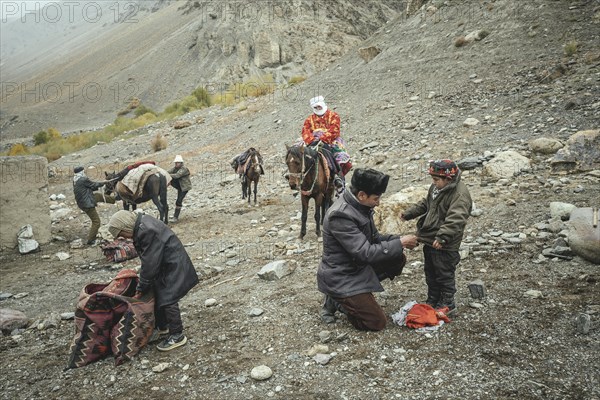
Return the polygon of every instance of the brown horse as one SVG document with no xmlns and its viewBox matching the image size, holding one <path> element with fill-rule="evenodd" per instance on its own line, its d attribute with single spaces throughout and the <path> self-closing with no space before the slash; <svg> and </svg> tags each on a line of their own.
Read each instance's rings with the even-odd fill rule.
<svg viewBox="0 0 600 400">
<path fill-rule="evenodd" d="M 152 200 L 159 212 L 159 219 L 167 225 L 168 221 L 167 186 L 166 177 L 161 174 L 153 174 L 149 176 L 143 188 L 142 195 L 135 200 L 131 198 L 131 193 L 127 187 L 120 181 L 124 178 L 115 172 L 111 173 L 105 172 L 105 176 L 108 182 L 105 186 L 105 190 L 106 194 L 110 194 L 114 191 L 117 195 L 117 201 L 119 198 L 123 200 L 124 209 L 129 210 L 130 204 L 134 211 L 139 204 Z"/>
<path fill-rule="evenodd" d="M 314 198 L 315 206 L 315 211 L 314 216 L 316 224 L 316 232 L 317 236 L 321 236 L 321 224 L 332 201 L 334 193 L 333 176 L 329 175 L 326 165 L 318 151 L 311 147 L 301 146 L 294 146 L 290 147 L 286 145 L 287 150 L 286 161 L 288 172 L 285 176 L 288 180 L 291 189 L 300 191 L 302 204 L 301 231 L 299 236 L 302 240 L 306 233 L 306 226 L 309 200 Z"/>
<path fill-rule="evenodd" d="M 253 148 L 249 148 L 247 152 L 248 157 L 244 166 L 244 173 L 242 181 L 242 199 L 248 198 L 248 204 L 250 204 L 252 190 L 251 183 L 253 183 L 254 202 L 255 206 L 257 202 L 257 187 L 261 174 L 263 174 L 262 157 L 259 152 L 259 151 Z"/>
</svg>

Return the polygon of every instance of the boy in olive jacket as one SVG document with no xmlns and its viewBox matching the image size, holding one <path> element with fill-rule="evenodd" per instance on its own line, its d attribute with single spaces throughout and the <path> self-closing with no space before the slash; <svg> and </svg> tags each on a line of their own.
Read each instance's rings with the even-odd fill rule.
<svg viewBox="0 0 600 400">
<path fill-rule="evenodd" d="M 456 292 L 455 275 L 456 267 L 460 260 L 459 250 L 467 220 L 472 210 L 472 201 L 467 187 L 461 180 L 461 172 L 455 163 L 450 159 L 430 161 L 429 171 L 433 181 L 426 197 L 401 215 L 402 220 L 409 220 L 420 217 L 417 223 L 417 235 L 424 244 L 423 248 L 424 256 L 424 269 L 428 291 L 426 303 L 436 308 L 448 307 L 448 312 L 452 312 L 456 307 L 454 300 L 454 296 Z"/>
</svg>

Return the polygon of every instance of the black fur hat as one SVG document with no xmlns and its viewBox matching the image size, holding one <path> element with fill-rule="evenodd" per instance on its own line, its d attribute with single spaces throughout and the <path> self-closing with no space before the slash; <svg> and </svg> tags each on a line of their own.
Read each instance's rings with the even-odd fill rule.
<svg viewBox="0 0 600 400">
<path fill-rule="evenodd" d="M 84 167 L 80 166 L 74 168 L 74 173 L 78 173 L 84 170 Z"/>
<path fill-rule="evenodd" d="M 369 195 L 380 195 L 386 191 L 389 179 L 389 176 L 373 169 L 365 169 L 359 168 L 354 171 L 351 181 L 351 186 L 359 191 L 363 191 Z"/>
</svg>

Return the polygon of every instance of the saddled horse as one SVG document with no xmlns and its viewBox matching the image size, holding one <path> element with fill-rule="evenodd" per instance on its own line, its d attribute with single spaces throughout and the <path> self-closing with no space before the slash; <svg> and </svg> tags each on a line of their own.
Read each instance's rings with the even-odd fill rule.
<svg viewBox="0 0 600 400">
<path fill-rule="evenodd" d="M 248 204 L 250 204 L 252 189 L 251 183 L 253 183 L 254 202 L 255 206 L 257 202 L 257 187 L 261 174 L 263 174 L 262 157 L 259 152 L 259 151 L 253 148 L 249 148 L 247 152 L 248 156 L 246 162 L 243 166 L 244 170 L 242 182 L 242 199 L 248 198 Z"/>
<path fill-rule="evenodd" d="M 108 182 L 105 186 L 105 190 L 106 194 L 116 193 L 118 197 L 123 200 L 124 209 L 129 210 L 131 204 L 132 210 L 136 210 L 138 204 L 144 203 L 150 200 L 155 204 L 159 212 L 160 218 L 165 224 L 168 223 L 167 183 L 166 177 L 160 173 L 156 173 L 149 176 L 144 185 L 142 195 L 136 199 L 132 199 L 130 190 L 120 181 L 124 178 L 115 172 L 111 173 L 105 172 L 105 177 Z"/>
<path fill-rule="evenodd" d="M 315 206 L 315 211 L 314 216 L 316 224 L 316 232 L 317 236 L 321 236 L 321 224 L 330 205 L 331 205 L 334 193 L 333 176 L 330 175 L 327 167 L 322 157 L 315 148 L 303 146 L 294 146 L 290 147 L 286 145 L 287 150 L 286 161 L 288 172 L 285 176 L 288 180 L 291 189 L 300 191 L 302 207 L 301 227 L 300 238 L 304 237 L 306 233 L 306 226 L 308 211 L 309 200 L 314 198 Z"/>
</svg>

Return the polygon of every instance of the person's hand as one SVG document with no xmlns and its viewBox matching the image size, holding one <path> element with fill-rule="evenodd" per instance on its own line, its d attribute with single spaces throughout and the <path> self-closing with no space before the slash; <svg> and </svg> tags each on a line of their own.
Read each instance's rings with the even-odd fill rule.
<svg viewBox="0 0 600 400">
<path fill-rule="evenodd" d="M 136 299 L 141 299 L 142 295 L 142 292 L 141 291 L 137 291 L 136 289 L 135 295 L 132 297 Z"/>
<path fill-rule="evenodd" d="M 404 248 L 412 249 L 414 248 L 418 245 L 417 238 L 415 235 L 405 235 L 407 236 L 402 236 L 400 239 L 401 243 Z"/>
<path fill-rule="evenodd" d="M 438 250 L 442 249 L 443 245 L 438 240 L 434 240 L 433 245 L 432 243 L 432 247 Z"/>
</svg>

